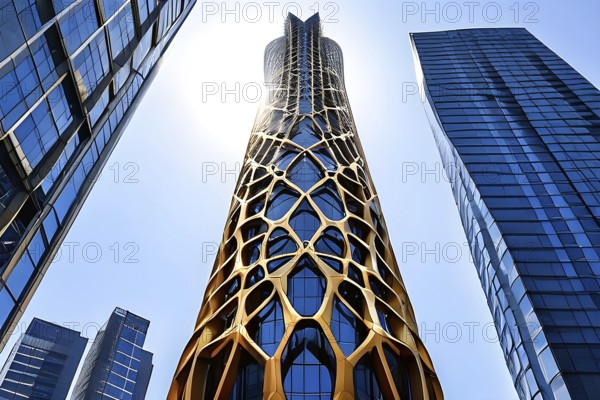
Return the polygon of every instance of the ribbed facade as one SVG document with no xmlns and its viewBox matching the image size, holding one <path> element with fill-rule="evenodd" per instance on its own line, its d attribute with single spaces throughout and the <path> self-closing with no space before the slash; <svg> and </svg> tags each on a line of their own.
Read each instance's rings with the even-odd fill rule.
<svg viewBox="0 0 600 400">
<path fill-rule="evenodd" d="M 196 0 L 7 0 L 0 4 L 0 348 L 5 344 L 11 328 L 19 319 L 117 142 L 142 96 L 157 71 L 160 59 L 194 4 Z"/>
<path fill-rule="evenodd" d="M 209 282 L 193 336 L 183 354 L 168 396 L 171 400 L 231 399 L 442 399 L 442 393 L 430 359 L 417 333 L 414 314 L 396 263 L 377 197 L 356 132 L 344 85 L 342 51 L 334 41 L 322 36 L 318 14 L 303 22 L 290 14 L 285 24 L 285 35 L 269 44 L 265 53 L 265 79 L 270 89 L 270 96 L 260 108 L 250 139 L 241 175 L 235 190 L 222 242 Z"/>
<path fill-rule="evenodd" d="M 412 34 L 418 78 L 423 87 L 426 109 L 444 165 L 447 170 L 474 261 L 495 322 L 504 355 L 520 399 L 590 400 L 599 398 L 600 388 L 600 91 L 525 29 L 476 29 Z"/>
</svg>

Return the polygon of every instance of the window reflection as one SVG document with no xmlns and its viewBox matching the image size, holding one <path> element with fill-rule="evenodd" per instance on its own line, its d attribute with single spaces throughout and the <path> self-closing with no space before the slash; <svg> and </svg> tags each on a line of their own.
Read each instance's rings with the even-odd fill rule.
<svg viewBox="0 0 600 400">
<path fill-rule="evenodd" d="M 290 135 L 291 140 L 295 143 L 305 148 L 307 148 L 320 141 L 320 138 L 317 130 L 314 128 L 312 120 L 308 118 L 304 118 L 296 126 L 292 128 Z"/>
<path fill-rule="evenodd" d="M 118 14 L 115 18 L 108 22 L 108 30 L 109 34 L 111 51 L 113 60 L 120 54 L 134 37 L 135 34 L 134 29 L 132 10 L 131 3 L 128 3 Z"/>
<path fill-rule="evenodd" d="M 320 221 L 315 211 L 306 199 L 304 199 L 294 212 L 291 217 L 289 222 L 290 226 L 294 232 L 300 239 L 303 242 L 310 241 L 320 226 Z"/>
<path fill-rule="evenodd" d="M 339 260 L 329 257 L 321 256 L 320 254 L 319 258 L 335 271 L 339 273 L 342 273 L 343 267 L 343 263 Z"/>
<path fill-rule="evenodd" d="M 366 265 L 367 258 L 369 253 L 365 246 L 350 236 L 350 249 L 353 260 L 357 263 L 362 265 Z"/>
<path fill-rule="evenodd" d="M 254 270 L 249 273 L 246 279 L 245 287 L 248 288 L 252 287 L 255 284 L 262 280 L 265 276 L 262 267 L 258 266 L 254 269 Z"/>
<path fill-rule="evenodd" d="M 386 300 L 388 295 L 388 291 L 386 286 L 380 282 L 375 278 L 371 276 L 370 278 L 369 276 L 369 281 L 371 290 L 376 296 L 384 300 Z"/>
<path fill-rule="evenodd" d="M 287 293 L 288 297 L 294 308 L 300 315 L 307 316 L 314 315 L 321 306 L 326 288 L 326 280 L 318 268 L 308 257 L 303 257 L 295 267 L 293 272 L 289 275 Z"/>
<path fill-rule="evenodd" d="M 230 344 L 215 356 L 207 361 L 208 365 L 208 369 L 206 377 L 204 397 L 206 399 L 214 399 L 222 376 L 222 372 L 223 372 L 228 361 L 231 350 L 231 344 Z"/>
<path fill-rule="evenodd" d="M 357 283 L 359 286 L 364 287 L 364 281 L 362 273 L 359 268 L 358 268 L 352 264 L 348 264 L 348 278 Z"/>
<path fill-rule="evenodd" d="M 307 156 L 303 155 L 299 160 L 295 162 L 289 170 L 287 176 L 289 180 L 305 192 L 323 178 L 323 176 L 318 166 Z"/>
<path fill-rule="evenodd" d="M 408 375 L 407 361 L 398 356 L 387 344 L 384 344 L 383 348 L 389 369 L 393 377 L 396 388 L 401 399 L 411 399 L 412 397 L 409 374 Z"/>
<path fill-rule="evenodd" d="M 22 257 L 14 268 L 7 280 L 7 285 L 9 290 L 15 299 L 19 299 L 24 289 L 33 275 L 34 269 L 34 265 L 30 258 L 28 253 L 26 251 Z"/>
<path fill-rule="evenodd" d="M 237 370 L 237 376 L 229 398 L 231 400 L 261 400 L 263 397 L 263 388 L 264 374 L 263 367 L 253 358 L 244 351 L 243 354 L 239 362 Z"/>
<path fill-rule="evenodd" d="M 274 257 L 280 255 L 286 254 L 293 253 L 297 250 L 297 246 L 286 230 L 280 228 L 276 228 L 271 234 L 268 241 L 267 248 L 267 257 Z"/>
<path fill-rule="evenodd" d="M 274 189 L 266 211 L 266 217 L 274 221 L 280 219 L 287 213 L 298 198 L 298 194 L 296 192 L 284 185 L 278 184 Z"/>
<path fill-rule="evenodd" d="M 387 310 L 378 302 L 376 306 L 376 309 L 380 325 L 387 333 L 393 336 L 393 334 L 390 326 L 389 317 L 388 318 L 389 311 Z"/>
<path fill-rule="evenodd" d="M 342 298 L 348 302 L 353 309 L 358 315 L 362 315 L 364 307 L 364 299 L 359 288 L 352 284 L 347 281 L 344 281 L 339 284 L 338 290 Z"/>
<path fill-rule="evenodd" d="M 335 221 L 342 219 L 345 215 L 344 208 L 336 187 L 332 181 L 327 181 L 327 182 L 311 194 L 313 200 L 317 205 L 323 214 L 329 219 Z"/>
<path fill-rule="evenodd" d="M 354 390 L 355 399 L 360 400 L 383 400 L 383 396 L 372 364 L 372 358 L 371 354 L 367 354 L 360 359 L 360 360 L 354 368 Z M 411 398 L 402 396 L 399 398 L 408 400 Z"/>
<path fill-rule="evenodd" d="M 362 322 L 353 314 L 351 310 L 347 307 L 336 297 L 334 300 L 330 328 L 336 340 L 338 345 L 346 356 L 348 356 L 354 352 L 366 337 L 366 328 Z"/>
<path fill-rule="evenodd" d="M 277 156 L 277 158 L 274 162 L 274 163 L 278 168 L 282 170 L 286 170 L 289 165 L 294 158 L 298 155 L 298 152 L 294 150 L 288 150 L 286 151 L 285 151 L 281 154 Z"/>
<path fill-rule="evenodd" d="M 124 4 L 126 0 L 100 0 L 100 3 L 102 6 L 103 11 L 104 15 L 104 19 L 107 20 Z"/>
<path fill-rule="evenodd" d="M 61 155 L 54 165 L 45 178 L 42 182 L 42 188 L 45 194 L 49 194 L 51 189 L 56 181 L 57 182 L 63 173 L 64 170 L 67 166 L 73 155 L 77 153 L 75 151 L 78 146 L 79 142 L 79 136 L 76 132 L 71 139 L 67 143 Z"/>
<path fill-rule="evenodd" d="M 315 251 L 340 257 L 344 257 L 344 238 L 341 233 L 338 229 L 333 227 L 325 229 L 319 238 L 315 243 Z"/>
<path fill-rule="evenodd" d="M 108 52 L 104 32 L 99 32 L 92 40 L 73 60 L 73 65 L 77 87 L 82 98 L 82 100 L 86 100 L 93 92 L 101 81 L 109 73 L 109 65 Z"/>
<path fill-rule="evenodd" d="M 294 332 L 282 356 L 282 370 L 285 394 L 288 400 L 327 400 L 332 399 L 332 395 L 335 384 L 335 357 L 327 339 L 319 328 L 307 327 Z"/>
<path fill-rule="evenodd" d="M 271 357 L 274 355 L 282 339 L 285 329 L 285 325 L 283 311 L 279 299 L 275 296 L 271 302 L 264 307 L 250 322 L 247 327 L 249 334 L 253 341 L 257 344 Z"/>
<path fill-rule="evenodd" d="M 319 160 L 327 170 L 331 171 L 335 171 L 337 168 L 336 162 L 333 159 L 330 152 L 327 148 L 319 148 L 321 149 L 316 149 L 312 150 L 312 152 Z"/>
<path fill-rule="evenodd" d="M 95 30 L 98 29 L 98 19 L 93 0 L 82 0 L 60 19 L 59 25 L 60 29 L 67 51 L 69 55 L 74 53 L 84 41 L 88 39 Z M 55 6 L 55 10 L 59 13 L 58 9 L 62 10 L 65 6 L 69 5 L 73 2 L 64 2 L 60 0 L 52 0 Z"/>
<path fill-rule="evenodd" d="M 288 257 L 284 257 L 278 258 L 267 263 L 267 269 L 269 273 L 271 273 L 277 270 L 285 264 L 289 262 L 293 257 L 289 256 Z"/>
<path fill-rule="evenodd" d="M 252 264 L 258 261 L 260 257 L 261 250 L 262 244 L 262 238 L 259 238 L 245 245 L 242 252 L 242 262 L 247 266 Z"/>
<path fill-rule="evenodd" d="M 0 60 L 3 60 L 24 43 L 25 39 L 23 35 L 17 18 L 14 18 L 17 14 L 12 1 L 3 1 L 0 5 L 0 12 L 2 16 L 0 19 L 0 32 L 2 32 L 2 39 L 0 42 Z"/>
</svg>

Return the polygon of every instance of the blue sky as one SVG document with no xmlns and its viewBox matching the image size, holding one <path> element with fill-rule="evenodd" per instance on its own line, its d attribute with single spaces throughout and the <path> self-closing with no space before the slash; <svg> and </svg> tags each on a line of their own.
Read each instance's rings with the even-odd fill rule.
<svg viewBox="0 0 600 400">
<path fill-rule="evenodd" d="M 462 227 L 419 96 L 413 93 L 416 82 L 408 32 L 481 27 L 524 26 L 597 86 L 600 82 L 599 25 L 600 3 L 593 1 L 517 1 L 477 2 L 469 8 L 464 2 L 409 2 L 375 1 L 368 4 L 356 1 L 295 2 L 213 3 L 197 4 L 173 43 L 157 77 L 139 107 L 21 321 L 21 330 L 34 316 L 77 328 L 91 339 L 116 305 L 152 320 L 145 348 L 154 353 L 155 366 L 147 399 L 164 399 L 182 350 L 192 332 L 214 257 L 214 248 L 220 241 L 233 189 L 254 120 L 263 79 L 263 50 L 267 43 L 282 33 L 285 8 L 306 18 L 320 9 L 326 35 L 337 41 L 344 51 L 346 84 L 358 130 L 379 196 L 398 260 L 427 347 L 431 355 L 447 399 L 513 400 L 517 397 L 502 356 L 485 298 L 470 258 Z M 15 333 L 0 357 L 3 363 L 20 332 Z"/>
</svg>

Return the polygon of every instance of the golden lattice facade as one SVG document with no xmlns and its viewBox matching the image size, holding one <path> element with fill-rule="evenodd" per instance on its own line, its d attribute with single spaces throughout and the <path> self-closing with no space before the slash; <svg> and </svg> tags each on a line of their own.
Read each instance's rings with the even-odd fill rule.
<svg viewBox="0 0 600 400">
<path fill-rule="evenodd" d="M 235 191 L 224 236 L 209 282 L 193 336 L 183 354 L 168 396 L 169 400 L 231 399 L 442 399 L 442 393 L 430 359 L 417 333 L 415 317 L 397 266 L 377 198 L 357 135 L 344 86 L 342 52 L 335 42 L 322 36 L 318 14 L 303 22 L 291 15 L 286 21 L 285 36 L 270 43 L 265 52 L 265 76 L 270 92 L 257 117 L 240 178 Z"/>
</svg>

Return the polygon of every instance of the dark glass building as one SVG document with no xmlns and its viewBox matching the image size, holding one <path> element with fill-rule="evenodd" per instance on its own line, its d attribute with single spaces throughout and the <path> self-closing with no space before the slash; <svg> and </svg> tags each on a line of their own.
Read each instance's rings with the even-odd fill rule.
<svg viewBox="0 0 600 400">
<path fill-rule="evenodd" d="M 195 330 L 178 366 L 168 400 L 228 399 L 239 400 L 280 399 L 442 399 L 442 393 L 430 358 L 418 335 L 415 317 L 394 256 L 379 202 L 357 134 L 345 89 L 342 53 L 338 43 L 321 35 L 320 18 L 316 15 L 303 22 L 291 14 L 285 22 L 285 35 L 270 43 L 265 50 L 265 77 L 270 93 L 257 115 L 239 180 L 234 193 L 223 238 L 205 294 Z"/>
<path fill-rule="evenodd" d="M 81 336 L 79 332 L 35 318 L 15 345 L 0 374 L 0 398 L 8 400 L 22 400 L 26 399 L 39 400 L 64 400 L 68 393 L 88 340 Z"/>
<path fill-rule="evenodd" d="M 160 59 L 194 4 L 196 0 L 2 0 L 0 6 L 0 347 L 4 345 L 11 327 L 18 321 L 100 172 L 145 91 L 156 73 Z"/>
<path fill-rule="evenodd" d="M 599 399 L 600 388 L 600 91 L 526 30 L 511 29 L 478 29 L 412 34 L 418 78 L 423 87 L 426 108 L 440 153 L 448 174 L 477 270 L 495 322 L 504 355 L 521 399 Z"/>
<path fill-rule="evenodd" d="M 71 400 L 106 400 L 110 399 L 131 400 L 144 400 L 153 368 L 152 360 L 153 354 L 141 348 L 144 344 L 149 325 L 149 321 L 123 309 L 116 308 L 104 326 L 98 333 L 86 357 L 72 394 Z"/>
</svg>

